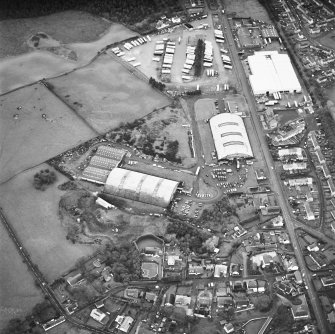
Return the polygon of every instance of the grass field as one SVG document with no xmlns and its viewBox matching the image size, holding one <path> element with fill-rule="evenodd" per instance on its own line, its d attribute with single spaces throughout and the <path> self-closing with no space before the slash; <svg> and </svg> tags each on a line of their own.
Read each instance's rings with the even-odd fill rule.
<svg viewBox="0 0 335 334">
<path fill-rule="evenodd" d="M 266 22 L 271 23 L 271 21 L 264 7 L 260 4 L 258 0 L 225 0 L 224 3 L 225 3 L 225 7 L 228 13 L 232 13 L 235 12 L 237 17 L 251 17 L 251 18 L 260 20 Z"/>
<path fill-rule="evenodd" d="M 55 87 L 55 91 L 66 99 L 78 112 L 83 117 L 96 129 L 100 132 L 106 131 L 117 126 L 122 122 L 130 122 L 147 114 L 153 111 L 154 108 L 159 108 L 170 103 L 170 100 L 157 92 L 148 85 L 133 75 L 121 65 L 113 60 L 106 54 L 93 64 L 87 67 L 72 73 L 66 76 L 50 80 L 48 81 Z"/>
<path fill-rule="evenodd" d="M 0 177 L 0 183 L 6 180 L 17 173 L 30 167 L 37 165 L 54 156 L 78 144 L 97 135 L 65 105 L 54 96 L 43 85 L 33 85 L 0 97 L 0 168 L 1 172 Z M 42 114 L 46 114 L 46 119 L 42 119 Z M 13 117 L 17 113 L 17 120 Z"/>
<path fill-rule="evenodd" d="M 84 30 L 83 22 L 71 30 L 65 22 L 63 28 L 58 28 L 65 19 L 59 14 L 55 14 L 56 18 L 50 22 L 50 28 L 42 30 L 47 24 L 47 19 L 44 17 L 36 20 L 42 20 L 44 23 L 37 30 L 33 30 L 23 37 L 26 41 L 37 31 L 46 33 L 56 41 L 68 43 L 69 44 L 63 44 L 67 49 L 75 51 L 78 58 L 77 61 L 68 60 L 47 51 L 35 51 L 23 54 L 13 57 L 7 58 L 0 60 L 0 94 L 22 86 L 45 78 L 52 77 L 65 73 L 76 68 L 87 64 L 97 53 L 101 49 L 107 45 L 133 36 L 135 33 L 120 24 L 112 24 L 104 22 L 103 29 L 99 30 L 106 32 L 100 38 L 92 42 L 85 42 L 85 40 L 96 38 L 100 35 L 96 33 L 90 35 L 90 30 L 95 28 L 90 27 L 88 23 Z M 65 38 L 66 30 L 71 38 Z M 1 37 L 7 34 L 0 34 L 0 44 L 1 42 Z M 70 14 L 66 11 L 65 18 Z M 83 29 L 83 39 L 80 33 Z M 21 35 L 17 33 L 19 41 Z M 27 42 L 21 41 L 25 46 Z M 109 25 L 109 30 L 105 30 Z M 25 52 L 30 51 L 25 48 Z M 11 39 L 15 37 L 7 37 Z M 1 45 L 5 44 L 5 40 Z"/>
<path fill-rule="evenodd" d="M 30 36 L 39 32 L 44 32 L 63 43 L 88 42 L 96 39 L 111 25 L 108 21 L 88 13 L 77 11 L 65 11 L 67 12 L 56 13 L 51 15 L 35 18 L 15 19 L 0 21 L 0 42 L 1 46 L 0 53 L 0 57 L 11 56 L 21 54 L 30 51 L 26 42 Z"/>
<path fill-rule="evenodd" d="M 1 254 L 0 261 L 0 330 L 6 325 L 8 320 L 15 317 L 24 317 L 36 303 L 42 301 L 43 297 L 39 289 L 35 286 L 33 276 L 28 270 L 27 266 L 23 263 L 13 242 L 9 237 L 6 229 L 0 223 L 0 250 Z"/>
<path fill-rule="evenodd" d="M 335 34 L 333 30 L 325 35 L 324 36 L 315 38 L 315 40 L 316 40 L 320 43 L 327 47 L 335 49 Z"/>
<path fill-rule="evenodd" d="M 82 245 L 74 245 L 65 239 L 66 233 L 58 216 L 58 202 L 63 192 L 57 189 L 57 185 L 66 181 L 65 177 L 57 172 L 58 181 L 44 191 L 35 190 L 32 185 L 33 175 L 41 169 L 49 168 L 45 164 L 23 173 L 14 178 L 10 181 L 0 186 L 1 202 L 2 207 L 9 220 L 12 224 L 27 250 L 31 255 L 32 260 L 38 265 L 40 269 L 50 282 L 72 266 L 78 258 L 91 254 L 94 248 Z M 14 291 L 20 287 L 13 285 L 11 289 Z"/>
</svg>

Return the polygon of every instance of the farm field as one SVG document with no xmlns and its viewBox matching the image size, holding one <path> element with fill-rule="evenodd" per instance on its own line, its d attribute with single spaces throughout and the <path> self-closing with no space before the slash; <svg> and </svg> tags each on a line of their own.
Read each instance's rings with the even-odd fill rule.
<svg viewBox="0 0 335 334">
<path fill-rule="evenodd" d="M 119 24 L 112 24 L 105 34 L 97 40 L 89 43 L 83 42 L 73 43 L 77 39 L 70 40 L 69 44 L 60 44 L 75 52 L 78 58 L 77 61 L 65 59 L 48 51 L 42 50 L 37 50 L 14 57 L 5 58 L 0 60 L 0 94 L 22 86 L 28 84 L 32 83 L 45 78 L 57 76 L 85 65 L 96 55 L 98 51 L 107 45 L 133 36 L 135 33 Z M 53 34 L 54 27 L 52 27 L 45 32 L 52 38 L 62 43 L 62 40 L 57 40 L 57 34 Z M 28 39 L 34 34 L 30 34 L 27 38 Z M 75 33 L 79 36 L 79 32 Z M 85 32 L 82 33 L 85 37 Z M 81 41 L 78 36 L 78 41 Z M 82 25 L 80 25 L 82 30 Z"/>
<path fill-rule="evenodd" d="M 53 95 L 42 85 L 36 84 L 0 97 L 0 140 L 1 144 L 0 149 L 0 168 L 1 172 L 0 183 L 6 180 L 19 172 L 31 167 L 37 165 L 70 148 L 95 136 L 97 134 L 91 129 L 63 103 Z M 44 113 L 46 118 L 41 118 Z"/>
<path fill-rule="evenodd" d="M 39 32 L 44 32 L 50 35 L 57 40 L 64 44 L 78 42 L 88 42 L 96 39 L 111 25 L 108 21 L 88 13 L 77 11 L 67 11 L 42 17 L 32 18 L 16 19 L 4 20 L 0 22 L 0 29 L 2 33 L 0 36 L 0 42 L 1 46 L 0 53 L 0 57 L 13 56 L 28 52 L 29 48 L 26 42 L 30 36 Z"/>
<path fill-rule="evenodd" d="M 235 12 L 237 17 L 249 17 L 266 22 L 271 23 L 271 21 L 264 7 L 260 4 L 258 0 L 225 0 L 225 7 L 228 13 L 232 13 Z"/>
<path fill-rule="evenodd" d="M 11 58 L 7 58 L 0 60 L 0 94 L 8 92 L 12 90 L 35 82 L 44 78 L 61 74 L 72 70 L 77 66 L 75 62 L 62 59 L 62 58 L 46 51 L 35 51 L 30 53 Z"/>
<path fill-rule="evenodd" d="M 75 263 L 78 258 L 89 255 L 95 250 L 91 247 L 83 245 L 74 245 L 66 240 L 66 232 L 62 225 L 58 215 L 58 203 L 63 192 L 56 187 L 68 180 L 57 172 L 58 181 L 44 191 L 34 190 L 32 183 L 34 174 L 42 169 L 48 168 L 48 165 L 44 164 L 22 173 L 6 183 L 0 186 L 0 193 L 7 196 L 1 196 L 1 205 L 3 210 L 30 254 L 34 263 L 36 263 L 49 282 L 56 278 L 71 267 Z M 12 290 L 20 288 L 13 285 Z"/>
<path fill-rule="evenodd" d="M 99 132 L 103 132 L 116 127 L 122 122 L 130 122 L 151 112 L 156 108 L 157 109 L 170 104 L 170 100 L 165 96 L 152 89 L 148 84 L 143 82 L 127 70 L 119 63 L 114 60 L 108 55 L 103 55 L 94 64 L 63 77 L 48 80 L 54 87 L 56 93 L 66 99 L 68 103 L 72 105 L 84 119 L 94 127 Z"/>
<path fill-rule="evenodd" d="M 33 276 L 28 270 L 27 266 L 23 262 L 13 242 L 8 235 L 7 231 L 1 223 L 0 225 L 0 248 L 1 254 L 0 261 L 0 279 L 1 283 L 0 292 L 0 332 L 11 318 L 24 317 L 31 309 L 35 304 L 43 300 L 43 296 L 39 289 L 35 286 Z"/>
</svg>

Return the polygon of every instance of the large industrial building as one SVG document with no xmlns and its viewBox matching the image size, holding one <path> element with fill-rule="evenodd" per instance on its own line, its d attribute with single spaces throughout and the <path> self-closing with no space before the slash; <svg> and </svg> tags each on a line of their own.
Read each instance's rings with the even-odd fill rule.
<svg viewBox="0 0 335 334">
<path fill-rule="evenodd" d="M 120 168 L 114 168 L 109 174 L 105 184 L 104 192 L 113 195 L 128 199 L 146 203 L 162 207 L 167 207 L 170 203 L 177 189 L 179 182 L 150 175 L 124 169 Z"/>
<path fill-rule="evenodd" d="M 249 79 L 254 95 L 269 94 L 277 92 L 301 92 L 301 86 L 295 72 L 289 57 L 287 54 L 279 53 L 276 51 L 260 51 L 251 56 L 248 56 L 248 61 L 251 73 Z"/>
<path fill-rule="evenodd" d="M 224 160 L 222 159 L 231 160 L 237 158 L 252 158 L 253 154 L 243 120 L 240 116 L 230 113 L 222 113 L 215 116 L 210 119 L 210 125 L 212 133 L 217 154 L 218 160 Z"/>
</svg>

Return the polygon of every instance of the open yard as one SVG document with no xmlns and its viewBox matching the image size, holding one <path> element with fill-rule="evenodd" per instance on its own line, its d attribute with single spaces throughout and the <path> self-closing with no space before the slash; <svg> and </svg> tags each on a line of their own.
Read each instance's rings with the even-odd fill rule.
<svg viewBox="0 0 335 334">
<path fill-rule="evenodd" d="M 51 281 L 56 278 L 72 266 L 79 257 L 90 255 L 94 248 L 82 245 L 74 245 L 66 240 L 66 232 L 62 225 L 58 215 L 58 202 L 63 192 L 57 189 L 57 185 L 67 181 L 65 177 L 57 173 L 58 181 L 44 191 L 34 190 L 32 183 L 34 174 L 42 169 L 48 168 L 47 164 L 38 166 L 38 167 L 22 173 L 11 180 L 0 186 L 1 202 L 2 207 L 9 220 L 12 224 L 27 250 L 31 255 L 33 262 L 37 264 L 48 280 Z M 17 286 L 12 285 L 13 291 L 19 291 L 21 282 L 19 281 Z M 18 275 L 14 271 L 11 275 Z M 7 268 L 11 272 L 11 267 Z"/>
<path fill-rule="evenodd" d="M 171 69 L 171 83 L 179 86 L 181 85 L 186 87 L 198 85 L 197 84 L 216 87 L 217 83 L 227 83 L 235 86 L 236 80 L 234 73 L 225 69 L 221 60 L 220 47 L 228 48 L 227 45 L 222 46 L 216 43 L 213 30 L 213 25 L 211 13 L 207 18 L 191 22 L 195 29 L 189 32 L 185 27 L 178 27 L 174 29 L 174 31 L 164 34 L 152 35 L 151 37 L 152 41 L 131 49 L 128 52 L 121 44 L 120 46 L 125 53 L 124 59 L 135 57 L 136 61 L 140 62 L 139 70 L 148 76 L 160 80 L 160 76 L 162 63 L 162 58 L 159 62 L 153 61 L 155 47 L 155 43 L 166 38 L 176 43 L 174 58 Z M 183 82 L 182 77 L 182 71 L 186 58 L 186 50 L 187 46 L 196 46 L 198 39 L 206 40 L 211 42 L 213 47 L 213 69 L 219 72 L 219 76 L 215 77 L 208 77 L 204 69 L 202 76 L 196 80 L 189 82 Z M 205 30 L 196 28 L 202 24 L 207 24 L 210 28 Z M 191 69 L 191 74 L 194 72 Z"/>
<path fill-rule="evenodd" d="M 0 183 L 6 180 L 19 172 L 31 167 L 37 165 L 54 156 L 70 148 L 95 136 L 96 134 L 64 104 L 47 90 L 43 85 L 33 85 L 0 97 L 0 168 L 1 172 L 0 179 Z M 44 113 L 45 118 L 41 117 Z"/>
<path fill-rule="evenodd" d="M 225 0 L 225 7 L 228 13 L 233 13 L 235 12 L 237 17 L 251 17 L 251 18 L 260 20 L 266 22 L 271 23 L 270 19 L 264 7 L 260 4 L 258 0 Z"/>
<path fill-rule="evenodd" d="M 120 64 L 112 59 L 109 55 L 101 56 L 94 64 L 63 77 L 52 79 L 48 81 L 54 86 L 56 93 L 66 99 L 68 103 L 72 105 L 85 120 L 89 122 L 97 131 L 101 132 L 106 131 L 117 126 L 122 122 L 130 122 L 151 112 L 155 109 L 169 104 L 170 100 L 165 96 L 159 93 L 133 75 Z"/>
</svg>

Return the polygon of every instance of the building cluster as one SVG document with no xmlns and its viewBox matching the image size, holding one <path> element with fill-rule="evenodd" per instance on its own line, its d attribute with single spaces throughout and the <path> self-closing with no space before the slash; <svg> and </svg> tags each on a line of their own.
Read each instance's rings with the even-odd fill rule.
<svg viewBox="0 0 335 334">
<path fill-rule="evenodd" d="M 305 260 L 309 268 L 314 271 L 322 269 L 322 270 L 330 268 L 331 263 L 332 253 L 331 249 L 327 249 L 326 245 L 322 242 L 316 238 L 305 232 L 300 231 L 298 235 L 299 236 L 298 240 L 302 250 L 304 251 Z"/>
<path fill-rule="evenodd" d="M 311 131 L 308 135 L 308 148 L 311 154 L 312 159 L 315 166 L 322 186 L 322 190 L 324 193 L 324 199 L 326 206 L 327 212 L 325 217 L 326 222 L 333 232 L 335 229 L 335 185 L 333 179 L 333 173 L 335 172 L 335 168 L 333 166 L 332 152 L 328 146 L 327 141 L 324 135 L 321 131 Z"/>
<path fill-rule="evenodd" d="M 244 51 L 258 50 L 265 47 L 266 45 L 270 44 L 274 41 L 281 40 L 274 26 L 260 21 L 249 18 L 240 18 L 236 17 L 232 19 L 234 33 L 237 38 L 237 45 L 239 49 Z"/>
<path fill-rule="evenodd" d="M 327 2 L 318 0 L 309 0 L 305 1 L 299 0 L 295 0 L 292 2 L 284 0 L 277 0 L 272 4 L 279 18 L 280 24 L 287 34 L 293 37 L 296 43 L 297 53 L 306 71 L 313 75 L 314 79 L 322 86 L 327 85 L 334 81 L 335 77 L 335 72 L 333 69 L 333 64 L 335 60 L 335 51 L 315 43 L 310 37 L 333 30 L 335 26 L 335 18 L 333 10 Z"/>
<path fill-rule="evenodd" d="M 306 126 L 305 121 L 302 117 L 297 119 L 289 122 L 279 127 L 273 132 L 272 132 L 266 136 L 269 138 L 271 144 L 276 147 L 284 146 L 289 145 L 296 145 L 300 142 L 303 137 L 305 133 Z"/>
</svg>

